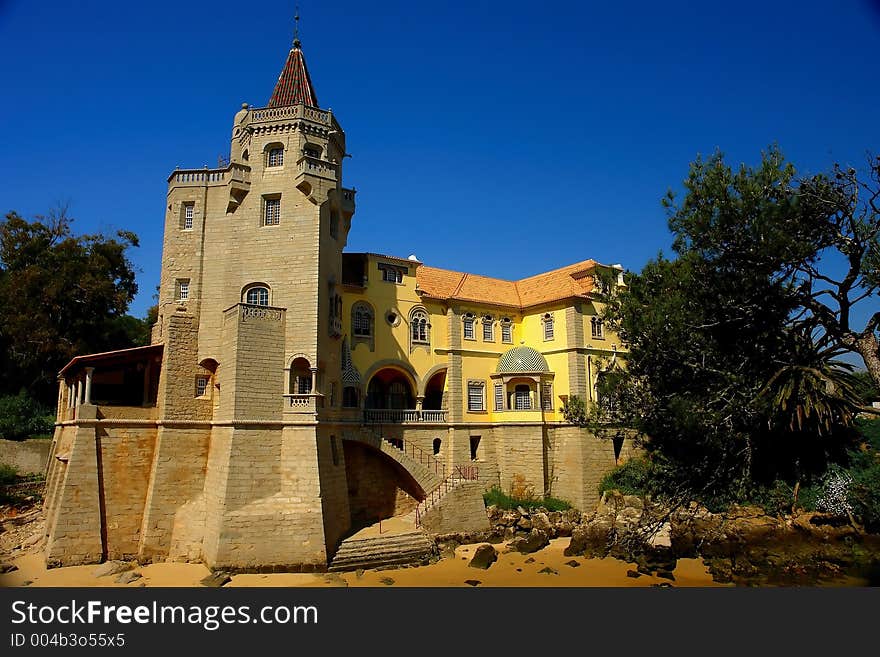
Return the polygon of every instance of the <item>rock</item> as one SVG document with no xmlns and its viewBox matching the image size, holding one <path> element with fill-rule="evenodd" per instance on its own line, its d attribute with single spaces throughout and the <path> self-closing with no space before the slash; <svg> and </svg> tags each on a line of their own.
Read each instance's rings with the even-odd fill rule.
<svg viewBox="0 0 880 657">
<path fill-rule="evenodd" d="M 533 525 L 532 520 L 528 517 L 523 516 L 517 521 L 516 525 L 519 529 L 528 530 L 532 529 Z"/>
<path fill-rule="evenodd" d="M 348 582 L 338 573 L 328 573 L 324 579 L 325 583 L 335 586 L 344 587 L 348 587 Z"/>
<path fill-rule="evenodd" d="M 672 588 L 672 584 L 668 582 L 660 582 L 662 583 L 652 584 L 653 589 L 654 588 Z"/>
<path fill-rule="evenodd" d="M 24 549 L 34 545 L 38 543 L 44 536 L 40 533 L 36 533 L 31 535 L 21 543 L 21 548 Z"/>
<path fill-rule="evenodd" d="M 630 578 L 638 578 L 642 576 L 642 573 L 641 573 L 636 570 L 631 569 L 626 571 L 626 576 Z"/>
<path fill-rule="evenodd" d="M 538 571 L 541 574 L 550 574 L 557 575 L 559 574 L 557 570 L 556 570 L 551 567 L 548 566 Z"/>
<path fill-rule="evenodd" d="M 637 524 L 641 518 L 642 514 L 641 510 L 629 507 L 624 507 L 616 516 L 616 523 L 620 524 L 633 525 Z"/>
<path fill-rule="evenodd" d="M 501 518 L 500 523 L 501 524 L 507 527 L 511 527 L 515 525 L 518 521 L 520 519 L 520 515 L 514 512 L 509 511 L 505 512 Z"/>
<path fill-rule="evenodd" d="M 525 560 L 526 565 L 527 564 L 536 562 L 535 561 L 535 559 L 531 557 Z"/>
<path fill-rule="evenodd" d="M 203 587 L 219 588 L 224 586 L 231 581 L 231 577 L 229 573 L 224 571 L 215 571 L 201 580 L 200 583 Z"/>
<path fill-rule="evenodd" d="M 360 568 L 356 570 L 356 577 L 358 578 L 362 578 L 365 572 L 366 571 L 362 568 Z"/>
<path fill-rule="evenodd" d="M 93 572 L 93 577 L 101 577 L 115 575 L 132 569 L 135 565 L 129 562 L 121 561 L 107 561 L 96 568 Z"/>
<path fill-rule="evenodd" d="M 498 558 L 498 551 L 491 545 L 480 545 L 476 550 L 473 557 L 468 565 L 469 567 L 483 569 L 488 569 Z"/>
<path fill-rule="evenodd" d="M 648 539 L 648 545 L 653 548 L 672 548 L 672 542 L 671 535 L 672 529 L 670 523 L 667 522 L 662 525 L 652 537 Z"/>
<path fill-rule="evenodd" d="M 385 577 L 381 579 L 380 578 L 380 582 L 385 585 L 389 586 L 393 585 L 395 582 L 394 578 L 389 577 Z"/>
<path fill-rule="evenodd" d="M 522 568 L 518 568 L 517 567 L 516 572 L 522 572 Z"/>
<path fill-rule="evenodd" d="M 479 580 L 469 579 L 464 581 L 464 583 L 470 585 L 470 586 L 475 587 L 483 583 Z"/>
<path fill-rule="evenodd" d="M 33 582 L 32 580 L 24 580 L 26 581 L 22 582 L 21 586 L 29 586 L 34 583 Z"/>
<path fill-rule="evenodd" d="M 576 525 L 566 520 L 563 520 L 554 525 L 554 529 L 555 527 L 557 537 L 570 537 Z"/>
<path fill-rule="evenodd" d="M 546 532 L 534 528 L 527 537 L 521 538 L 515 538 L 510 544 L 511 548 L 521 553 L 526 554 L 535 552 L 549 545 L 549 538 Z"/>
<path fill-rule="evenodd" d="M 572 532 L 570 544 L 564 551 L 565 556 L 597 556 L 602 557 L 606 556 L 610 546 L 612 532 L 614 525 L 613 521 L 606 518 L 597 518 L 587 524 L 576 526 Z"/>
<path fill-rule="evenodd" d="M 529 514 L 522 506 L 518 506 L 516 510 L 520 515 L 524 516 L 528 516 Z"/>
<path fill-rule="evenodd" d="M 130 570 L 120 574 L 115 580 L 116 583 L 127 584 L 133 582 L 142 577 L 141 574 L 132 570 Z"/>
<path fill-rule="evenodd" d="M 0 563 L 0 574 L 4 574 L 16 571 L 19 568 L 15 564 L 7 563 Z"/>
<path fill-rule="evenodd" d="M 579 566 L 581 565 L 579 561 L 573 560 L 569 561 L 564 564 L 574 568 Z"/>
<path fill-rule="evenodd" d="M 644 509 L 644 504 L 643 500 L 639 497 L 634 495 L 628 495 L 623 497 L 623 501 L 626 507 L 636 509 L 640 511 Z"/>
<path fill-rule="evenodd" d="M 541 530 L 547 533 L 551 533 L 551 524 L 546 513 L 539 512 L 539 513 L 532 514 L 531 519 L 532 528 Z"/>
</svg>

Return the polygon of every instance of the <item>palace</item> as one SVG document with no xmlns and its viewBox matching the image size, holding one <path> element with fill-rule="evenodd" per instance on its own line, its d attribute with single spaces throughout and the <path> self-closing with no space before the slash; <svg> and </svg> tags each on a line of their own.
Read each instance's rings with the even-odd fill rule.
<svg viewBox="0 0 880 657">
<path fill-rule="evenodd" d="M 47 483 L 47 562 L 51 565 L 97 562 L 109 558 L 201 560 L 213 568 L 319 570 L 330 567 L 342 543 L 361 528 L 379 520 L 400 517 L 415 531 L 435 533 L 488 530 L 481 493 L 492 486 L 523 488 L 563 498 L 582 510 L 596 503 L 599 478 L 632 450 L 631 445 L 604 441 L 564 421 L 558 409 L 571 395 L 592 402 L 597 378 L 623 347 L 603 326 L 594 294 L 600 285 L 622 285 L 622 268 L 586 260 L 514 282 L 446 270 L 406 257 L 344 252 L 355 212 L 356 190 L 342 186 L 346 136 L 335 114 L 321 108 L 297 38 L 265 108 L 245 105 L 233 118 L 229 164 L 216 169 L 176 169 L 168 179 L 158 317 L 149 346 L 74 358 L 59 374 L 58 416 Z"/>
</svg>

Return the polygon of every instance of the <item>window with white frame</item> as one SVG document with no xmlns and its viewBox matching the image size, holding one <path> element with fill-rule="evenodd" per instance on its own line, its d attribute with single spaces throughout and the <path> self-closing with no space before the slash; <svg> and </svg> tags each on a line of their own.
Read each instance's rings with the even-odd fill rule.
<svg viewBox="0 0 880 657">
<path fill-rule="evenodd" d="M 520 384 L 515 387 L 514 396 L 514 406 L 515 410 L 530 410 L 531 406 L 530 387 L 525 384 Z"/>
<path fill-rule="evenodd" d="M 597 317 L 593 317 L 591 320 L 591 333 L 593 338 L 599 339 L 603 339 L 604 335 L 603 320 Z"/>
<path fill-rule="evenodd" d="M 281 147 L 274 147 L 269 149 L 267 157 L 267 167 L 277 167 L 283 165 L 284 155 L 284 149 Z"/>
<path fill-rule="evenodd" d="M 500 323 L 501 327 L 501 336 L 502 342 L 507 343 L 512 343 L 512 321 L 508 318 L 502 318 Z"/>
<path fill-rule="evenodd" d="M 177 279 L 176 284 L 176 301 L 188 301 L 189 295 L 190 279 Z"/>
<path fill-rule="evenodd" d="M 555 332 L 554 327 L 554 318 L 550 313 L 546 313 L 542 318 L 544 339 L 545 341 L 549 341 L 554 339 Z"/>
<path fill-rule="evenodd" d="M 494 342 L 494 322 L 492 316 L 487 315 L 482 318 L 483 341 L 488 342 Z"/>
<path fill-rule="evenodd" d="M 192 230 L 193 226 L 194 218 L 194 203 L 185 203 L 183 209 L 183 230 Z"/>
<path fill-rule="evenodd" d="M 280 224 L 280 205 L 281 199 L 277 197 L 273 198 L 268 198 L 264 199 L 264 206 L 263 225 L 267 226 L 278 225 Z"/>
<path fill-rule="evenodd" d="M 473 340 L 475 339 L 475 330 L 474 332 L 475 317 L 473 313 L 467 312 L 463 317 L 463 335 L 464 339 Z"/>
<path fill-rule="evenodd" d="M 495 410 L 498 411 L 504 410 L 504 393 L 503 384 L 499 383 L 494 384 L 494 400 Z"/>
<path fill-rule="evenodd" d="M 269 291 L 267 287 L 261 286 L 255 286 L 247 289 L 245 296 L 245 302 L 252 305 L 265 306 L 269 306 Z"/>
<path fill-rule="evenodd" d="M 484 396 L 484 383 L 479 381 L 468 381 L 468 411 L 475 412 L 485 411 Z"/>
<path fill-rule="evenodd" d="M 418 344 L 429 344 L 429 326 L 427 313 L 422 309 L 415 309 L 412 313 L 410 318 L 411 324 L 411 332 L 412 342 Z"/>
</svg>

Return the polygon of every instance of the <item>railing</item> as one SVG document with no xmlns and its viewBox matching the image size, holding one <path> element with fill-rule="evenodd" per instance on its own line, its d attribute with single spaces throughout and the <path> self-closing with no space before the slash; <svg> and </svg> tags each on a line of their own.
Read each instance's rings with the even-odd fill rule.
<svg viewBox="0 0 880 657">
<path fill-rule="evenodd" d="M 176 169 L 169 178 L 169 183 L 174 183 L 179 186 L 219 186 L 227 184 L 231 181 L 250 184 L 250 166 L 234 163 L 224 168 L 212 169 L 205 168 L 199 169 Z"/>
<path fill-rule="evenodd" d="M 252 109 L 249 119 L 251 123 L 274 121 L 285 119 L 305 118 L 326 125 L 331 125 L 333 122 L 331 113 L 322 109 L 301 105 L 294 105 L 282 107 L 269 107 Z"/>
<path fill-rule="evenodd" d="M 283 394 L 284 398 L 287 400 L 286 407 L 295 412 L 312 412 L 316 411 L 319 404 L 320 395 L 310 394 Z"/>
<path fill-rule="evenodd" d="M 320 158 L 304 155 L 296 162 L 301 172 L 328 178 L 335 180 L 337 177 L 337 165 Z"/>
<path fill-rule="evenodd" d="M 407 422 L 422 422 L 445 423 L 447 416 L 447 410 L 427 410 L 405 409 L 365 409 L 364 414 L 364 422 L 367 424 L 397 424 Z"/>
<path fill-rule="evenodd" d="M 415 510 L 415 526 L 420 528 L 423 515 L 432 507 L 439 502 L 446 493 L 463 481 L 477 481 L 479 478 L 479 471 L 477 467 L 472 465 L 456 465 L 451 473 L 446 477 L 436 487 L 426 494 L 425 499 L 419 502 Z"/>
<path fill-rule="evenodd" d="M 240 316 L 242 322 L 250 320 L 257 320 L 280 321 L 284 317 L 281 309 L 264 306 L 241 303 L 239 305 L 241 309 Z"/>
</svg>

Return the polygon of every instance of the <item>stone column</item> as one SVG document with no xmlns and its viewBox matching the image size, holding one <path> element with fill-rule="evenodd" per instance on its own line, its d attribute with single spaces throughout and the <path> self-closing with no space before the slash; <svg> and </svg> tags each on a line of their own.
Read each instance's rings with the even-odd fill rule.
<svg viewBox="0 0 880 657">
<path fill-rule="evenodd" d="M 318 368 L 314 367 L 310 368 L 311 376 L 311 394 L 317 394 L 317 376 Z"/>
<path fill-rule="evenodd" d="M 74 407 L 78 407 L 80 405 L 80 401 L 81 387 L 80 380 L 81 379 L 77 378 L 75 385 Z"/>
<path fill-rule="evenodd" d="M 92 380 L 94 369 L 93 367 L 86 367 L 85 370 L 86 376 L 85 380 L 84 401 L 85 404 L 91 404 L 91 398 Z"/>
</svg>

